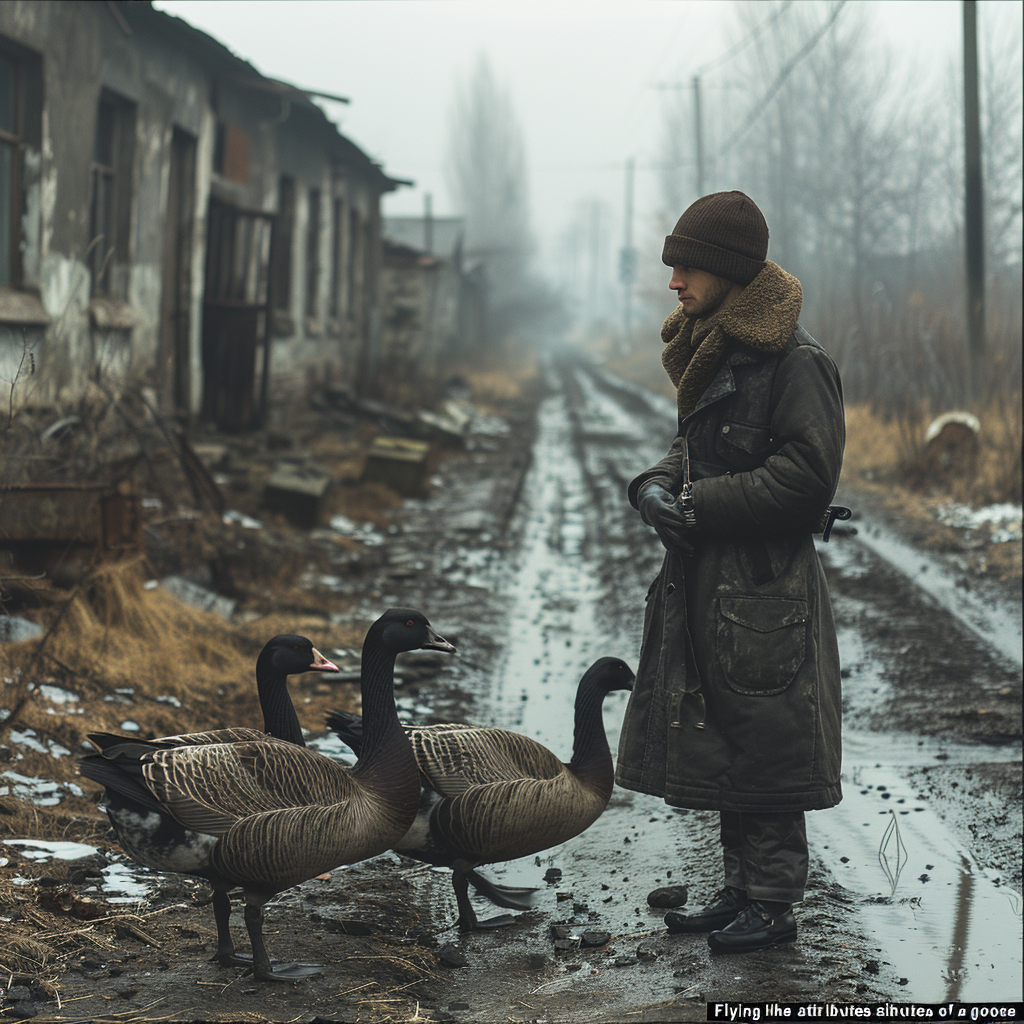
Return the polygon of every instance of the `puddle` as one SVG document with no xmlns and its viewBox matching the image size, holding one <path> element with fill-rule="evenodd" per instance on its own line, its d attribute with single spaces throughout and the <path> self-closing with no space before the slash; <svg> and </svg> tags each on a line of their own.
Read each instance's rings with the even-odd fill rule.
<svg viewBox="0 0 1024 1024">
<path fill-rule="evenodd" d="M 907 977 L 906 995 L 919 1002 L 984 1001 L 1005 990 L 1007 978 L 1020 977 L 1022 940 L 1021 897 L 986 874 L 951 836 L 945 824 L 901 782 L 890 766 L 857 765 L 844 772 L 844 802 L 824 813 L 808 815 L 808 828 L 813 845 L 825 848 L 835 879 L 858 897 L 858 916 L 900 977 Z"/>
</svg>

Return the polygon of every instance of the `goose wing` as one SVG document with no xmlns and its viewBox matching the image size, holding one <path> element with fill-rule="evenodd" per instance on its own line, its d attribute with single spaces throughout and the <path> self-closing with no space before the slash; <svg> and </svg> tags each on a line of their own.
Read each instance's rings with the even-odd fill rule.
<svg viewBox="0 0 1024 1024">
<path fill-rule="evenodd" d="M 450 799 L 442 800 L 435 808 L 431 821 L 432 829 L 445 845 L 477 863 L 510 860 L 544 850 L 573 838 L 592 824 L 604 810 L 608 800 L 584 786 L 566 769 L 558 778 L 505 780 L 472 787 Z"/>
<path fill-rule="evenodd" d="M 435 790 L 446 796 L 455 796 L 474 786 L 507 780 L 536 779 L 553 779 L 565 772 L 565 765 L 543 745 L 521 734 L 499 729 L 465 726 L 440 725 L 407 729 L 420 770 Z"/>
<path fill-rule="evenodd" d="M 188 828 L 221 837 L 239 820 L 258 813 L 305 806 L 345 803 L 359 787 L 346 770 L 334 761 L 301 747 L 279 741 L 262 741 L 173 748 L 152 752 L 144 757 L 143 773 L 147 786 L 169 813 Z"/>
</svg>

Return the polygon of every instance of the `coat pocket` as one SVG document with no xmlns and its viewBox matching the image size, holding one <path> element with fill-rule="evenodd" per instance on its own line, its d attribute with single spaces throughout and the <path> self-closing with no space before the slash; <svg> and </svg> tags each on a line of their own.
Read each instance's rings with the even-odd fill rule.
<svg viewBox="0 0 1024 1024">
<path fill-rule="evenodd" d="M 805 658 L 808 611 L 806 601 L 780 598 L 724 597 L 720 599 L 720 612 L 717 630 L 717 649 L 718 659 L 728 684 L 736 692 L 754 695 L 768 695 L 782 693 L 792 682 Z"/>
<path fill-rule="evenodd" d="M 734 420 L 725 420 L 722 425 L 715 444 L 716 455 L 732 471 L 749 471 L 762 465 L 770 453 L 772 442 L 770 428 L 766 425 L 756 425 Z"/>
</svg>

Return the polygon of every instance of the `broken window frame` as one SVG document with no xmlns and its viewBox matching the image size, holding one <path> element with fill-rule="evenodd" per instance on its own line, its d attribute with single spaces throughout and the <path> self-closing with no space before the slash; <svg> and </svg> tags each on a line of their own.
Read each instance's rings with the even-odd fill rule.
<svg viewBox="0 0 1024 1024">
<path fill-rule="evenodd" d="M 317 187 L 310 187 L 307 191 L 306 258 L 306 277 L 305 314 L 308 319 L 315 322 L 318 318 L 320 281 L 322 274 L 320 251 L 322 228 L 322 190 Z"/>
<path fill-rule="evenodd" d="M 291 312 L 293 244 L 296 185 L 294 177 L 283 175 L 279 177 L 277 212 L 272 239 L 270 281 L 270 299 L 273 310 L 287 315 Z"/>
<path fill-rule="evenodd" d="M 92 170 L 88 254 L 92 296 L 126 299 L 130 263 L 130 235 L 134 149 L 135 104 L 105 89 L 98 99 Z"/>
<path fill-rule="evenodd" d="M 0 286 L 15 287 L 22 283 L 22 230 L 21 219 L 23 207 L 23 160 L 25 113 L 25 84 L 24 63 L 12 47 L 4 44 L 6 40 L 0 39 L 0 61 L 10 73 L 10 106 L 7 124 L 0 123 L 0 184 Z"/>
<path fill-rule="evenodd" d="M 332 198 L 331 251 L 330 286 L 329 299 L 329 315 L 334 321 L 339 321 L 341 317 L 341 296 L 342 284 L 344 231 L 343 233 L 344 213 L 344 200 L 338 196 Z"/>
</svg>

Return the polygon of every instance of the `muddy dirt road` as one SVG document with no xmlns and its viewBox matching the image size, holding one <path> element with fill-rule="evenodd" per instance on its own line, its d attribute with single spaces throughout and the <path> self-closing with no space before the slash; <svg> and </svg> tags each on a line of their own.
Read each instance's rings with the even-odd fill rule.
<svg viewBox="0 0 1024 1024">
<path fill-rule="evenodd" d="M 844 802 L 837 808 L 808 815 L 812 868 L 796 945 L 739 957 L 712 957 L 704 936 L 668 936 L 645 894 L 659 884 L 686 884 L 694 906 L 719 886 L 717 815 L 671 810 L 658 800 L 617 789 L 604 816 L 582 836 L 542 856 L 485 869 L 499 883 L 538 887 L 534 909 L 503 930 L 459 936 L 449 875 L 388 855 L 283 895 L 266 915 L 280 924 L 274 953 L 339 959 L 360 956 L 359 940 L 336 925 L 343 917 L 366 920 L 429 959 L 433 972 L 408 972 L 415 1000 L 362 1001 L 326 974 L 270 992 L 203 962 L 192 931 L 176 950 L 145 951 L 117 969 L 132 985 L 116 1008 L 135 1015 L 285 1020 L 334 1019 L 594 1022 L 704 1020 L 706 1002 L 725 999 L 856 1002 L 1021 1000 L 1021 644 L 1019 595 L 967 588 L 949 563 L 915 551 L 861 494 L 840 493 L 858 517 L 821 549 L 832 588 L 844 667 Z M 474 440 L 470 451 L 442 467 L 431 498 L 407 503 L 377 553 L 372 593 L 365 580 L 334 571 L 330 583 L 340 598 L 361 598 L 346 617 L 366 624 L 393 603 L 421 607 L 460 651 L 439 676 L 406 682 L 399 690 L 401 712 L 415 721 L 461 720 L 522 730 L 569 759 L 576 683 L 592 660 L 610 654 L 637 665 L 644 594 L 662 559 L 657 539 L 624 500 L 627 480 L 665 453 L 674 431 L 672 405 L 590 365 L 554 360 L 545 369 L 545 391 L 535 412 Z M 605 720 L 613 750 L 627 695 L 614 693 L 605 701 Z M 158 903 L 182 898 L 180 887 L 139 876 Z M 579 947 L 555 950 L 552 925 L 564 925 Z M 80 996 L 108 976 L 100 969 L 67 991 Z M 334 738 L 315 740 L 324 752 L 347 753 Z M 413 930 L 395 904 L 417 908 Z M 180 932 L 204 911 L 176 919 Z M 373 900 L 374 912 L 360 906 L 359 893 Z"/>
<path fill-rule="evenodd" d="M 853 532 L 840 532 L 823 550 L 834 595 L 846 678 L 845 802 L 837 809 L 809 815 L 813 867 L 797 947 L 731 959 L 710 957 L 704 937 L 669 937 L 643 899 L 650 888 L 668 882 L 688 884 L 695 904 L 717 886 L 716 815 L 671 811 L 658 801 L 619 790 L 601 820 L 582 837 L 539 859 L 491 871 L 507 884 L 537 884 L 547 866 L 562 869 L 561 883 L 539 898 L 540 919 L 501 935 L 474 936 L 461 942 L 471 966 L 452 975 L 451 1002 L 468 1005 L 471 1019 L 563 1019 L 569 1002 L 574 1020 L 698 1019 L 706 1000 L 725 998 L 868 1000 L 885 996 L 906 1000 L 1020 998 L 1020 613 L 989 595 L 965 594 L 944 566 L 904 545 L 883 521 L 861 511 Z M 562 363 L 548 368 L 549 395 L 540 405 L 532 461 L 507 528 L 501 526 L 500 500 L 488 499 L 497 516 L 468 525 L 462 554 L 455 536 L 441 554 L 441 575 L 479 588 L 472 620 L 466 621 L 463 589 L 449 611 L 442 593 L 427 593 L 436 618 L 457 623 L 465 652 L 495 650 L 485 670 L 469 671 L 463 686 L 477 695 L 471 717 L 526 732 L 569 756 L 574 684 L 593 657 L 608 654 L 637 659 L 643 596 L 662 559 L 657 540 L 622 499 L 629 477 L 662 455 L 672 437 L 673 410 L 665 403 L 591 368 Z M 512 970 L 546 942 L 553 922 L 612 933 L 612 947 L 560 957 L 551 979 Z M 626 697 L 612 694 L 604 713 L 613 745 Z M 451 490 L 418 521 L 446 515 L 445 507 L 472 503 Z M 486 552 L 491 539 L 507 543 L 467 573 L 468 551 Z M 511 473 L 477 485 L 501 493 L 514 477 Z"/>
</svg>

